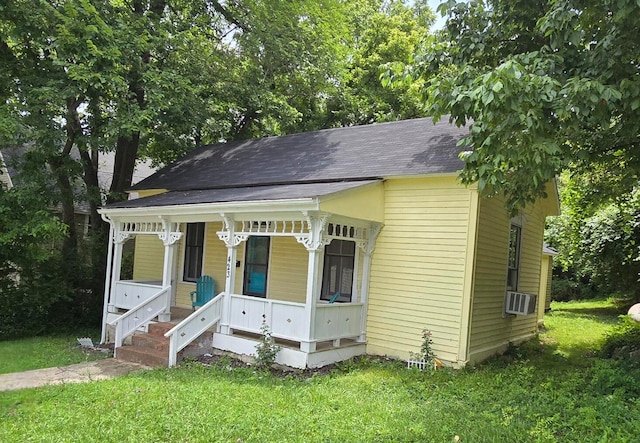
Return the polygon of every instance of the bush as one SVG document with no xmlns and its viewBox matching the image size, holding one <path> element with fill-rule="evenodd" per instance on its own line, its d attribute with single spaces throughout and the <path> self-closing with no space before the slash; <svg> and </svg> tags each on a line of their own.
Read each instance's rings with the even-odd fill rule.
<svg viewBox="0 0 640 443">
<path fill-rule="evenodd" d="M 261 335 L 260 343 L 256 347 L 256 352 L 254 356 L 256 370 L 269 370 L 275 362 L 277 355 L 281 348 L 279 345 L 276 345 L 272 336 L 269 326 L 265 323 L 263 323 L 260 329 Z"/>
<path fill-rule="evenodd" d="M 598 291 L 593 288 L 591 284 L 577 281 L 569 277 L 555 277 L 552 279 L 551 294 L 551 301 L 568 301 L 594 298 L 598 295 Z"/>
<path fill-rule="evenodd" d="M 640 323 L 633 321 L 628 316 L 624 315 L 621 320 L 606 336 L 600 351 L 600 355 L 604 358 L 611 358 L 628 359 L 634 351 L 640 351 Z"/>
</svg>

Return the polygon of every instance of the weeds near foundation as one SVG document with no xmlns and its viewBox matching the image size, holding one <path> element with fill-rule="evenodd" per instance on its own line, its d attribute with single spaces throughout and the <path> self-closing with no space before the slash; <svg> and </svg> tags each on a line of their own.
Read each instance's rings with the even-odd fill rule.
<svg viewBox="0 0 640 443">
<path fill-rule="evenodd" d="M 441 362 L 436 358 L 435 353 L 432 348 L 433 343 L 431 330 L 423 329 L 422 334 L 422 344 L 419 353 L 410 352 L 410 357 L 407 363 L 407 368 L 416 368 L 420 370 L 436 369 L 442 366 Z"/>
<path fill-rule="evenodd" d="M 264 321 L 260 329 L 261 336 L 260 343 L 256 347 L 256 352 L 254 356 L 255 362 L 255 368 L 258 370 L 269 370 L 275 362 L 277 355 L 281 348 L 279 345 L 276 345 L 269 327 Z"/>
</svg>

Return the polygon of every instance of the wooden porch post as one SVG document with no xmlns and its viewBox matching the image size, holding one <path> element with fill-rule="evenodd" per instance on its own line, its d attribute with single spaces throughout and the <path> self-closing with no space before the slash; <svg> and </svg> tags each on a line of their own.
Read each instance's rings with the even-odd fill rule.
<svg viewBox="0 0 640 443">
<path fill-rule="evenodd" d="M 123 244 L 130 236 L 121 232 L 119 228 L 116 228 L 114 234 L 114 240 L 111 276 L 111 280 L 109 300 L 109 311 L 114 309 L 113 305 L 116 287 L 116 283 L 120 280 L 121 274 L 121 267 L 123 251 Z"/>
<path fill-rule="evenodd" d="M 247 240 L 248 236 L 243 234 L 238 236 L 235 232 L 235 221 L 233 216 L 222 214 L 224 225 L 224 229 L 217 233 L 219 238 L 224 242 L 227 248 L 227 257 L 225 283 L 225 292 L 223 299 L 222 313 L 220 322 L 219 333 L 227 335 L 231 332 L 229 326 L 231 314 L 231 298 L 235 285 L 237 253 L 237 248 L 240 243 Z"/>
<path fill-rule="evenodd" d="M 316 305 L 319 291 L 320 268 L 322 264 L 322 259 L 321 254 L 326 244 L 329 240 L 323 238 L 324 229 L 328 219 L 328 215 L 320 215 L 318 216 L 307 216 L 307 220 L 309 231 L 307 236 L 296 236 L 297 240 L 305 246 L 309 253 L 307 277 L 307 283 L 305 305 L 305 331 L 300 343 L 300 350 L 308 353 L 316 351 L 315 333 L 314 329 Z"/>
<path fill-rule="evenodd" d="M 103 310 L 101 334 L 101 338 L 100 343 L 102 344 L 106 342 L 107 326 L 107 318 L 109 310 L 111 281 L 112 266 L 114 235 L 114 230 L 112 222 L 107 219 L 104 221 L 108 221 L 110 226 L 108 240 L 109 238 L 108 251 L 106 265 L 105 284 L 104 291 Z"/>
<path fill-rule="evenodd" d="M 368 304 L 368 297 L 371 269 L 371 261 L 376 239 L 381 229 L 381 225 L 373 223 L 367 231 L 367 239 L 365 243 L 359 245 L 363 250 L 364 254 L 360 300 L 362 304 L 361 323 L 360 335 L 357 340 L 359 342 L 366 342 L 366 328 Z"/>
<path fill-rule="evenodd" d="M 172 223 L 165 219 L 162 219 L 163 231 L 158 236 L 163 241 L 164 247 L 163 276 L 162 284 L 163 288 L 172 286 L 172 279 L 174 264 L 174 258 L 175 256 L 174 249 L 176 242 L 180 239 L 182 235 L 177 228 L 177 224 Z M 168 292 L 166 299 L 166 304 L 164 312 L 158 316 L 158 320 L 162 322 L 166 322 L 170 321 L 171 313 L 171 291 Z"/>
<path fill-rule="evenodd" d="M 220 332 L 223 334 L 229 334 L 230 330 L 229 326 L 231 303 L 230 296 L 233 292 L 235 285 L 236 268 L 235 264 L 237 259 L 237 245 L 227 244 L 227 251 L 226 273 L 225 284 L 225 294 L 223 300 L 222 316 L 220 324 Z"/>
<path fill-rule="evenodd" d="M 172 273 L 174 253 L 173 252 L 173 244 L 164 244 L 164 253 L 163 276 L 162 284 L 163 288 L 171 285 L 172 279 Z M 166 322 L 170 321 L 171 317 L 171 297 L 170 292 L 167 297 L 167 301 L 164 312 L 158 316 L 158 320 L 162 322 Z"/>
</svg>

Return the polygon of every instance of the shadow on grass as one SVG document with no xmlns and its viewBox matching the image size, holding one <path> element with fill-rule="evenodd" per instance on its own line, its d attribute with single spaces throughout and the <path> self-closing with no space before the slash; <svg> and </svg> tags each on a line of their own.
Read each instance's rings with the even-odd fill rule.
<svg viewBox="0 0 640 443">
<path fill-rule="evenodd" d="M 572 315 L 578 317 L 598 319 L 600 321 L 608 323 L 617 321 L 619 316 L 625 313 L 625 310 L 615 306 L 590 307 L 578 306 L 574 306 L 567 304 L 558 308 L 552 309 L 551 313 L 555 315 L 565 315 L 568 317 Z"/>
<path fill-rule="evenodd" d="M 570 320 L 582 319 L 587 320 L 594 321 L 598 323 L 610 325 L 617 323 L 621 314 L 617 312 L 607 312 L 603 311 L 603 308 L 591 308 L 587 309 L 561 309 L 552 311 L 551 313 L 554 317 L 563 318 Z"/>
</svg>

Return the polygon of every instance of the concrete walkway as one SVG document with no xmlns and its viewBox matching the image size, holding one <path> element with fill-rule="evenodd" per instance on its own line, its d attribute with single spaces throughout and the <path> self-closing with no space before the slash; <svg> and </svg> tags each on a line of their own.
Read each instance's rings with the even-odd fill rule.
<svg viewBox="0 0 640 443">
<path fill-rule="evenodd" d="M 62 367 L 47 368 L 7 374 L 0 374 L 0 391 L 13 390 L 65 383 L 78 383 L 109 379 L 127 374 L 142 369 L 149 369 L 148 367 L 134 363 L 120 361 L 113 358 L 105 359 Z"/>
</svg>

